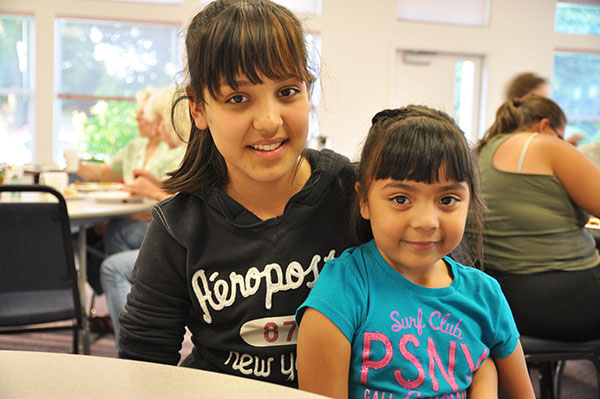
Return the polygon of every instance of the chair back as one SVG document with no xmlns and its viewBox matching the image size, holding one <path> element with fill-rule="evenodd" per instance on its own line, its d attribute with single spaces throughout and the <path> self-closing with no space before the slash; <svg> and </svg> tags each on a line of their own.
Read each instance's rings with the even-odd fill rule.
<svg viewBox="0 0 600 399">
<path fill-rule="evenodd" d="M 37 185 L 0 185 L 0 274 L 0 326 L 18 326 L 70 319 L 76 319 L 79 326 L 82 315 L 71 233 L 65 200 L 61 194 L 49 186 Z"/>
</svg>

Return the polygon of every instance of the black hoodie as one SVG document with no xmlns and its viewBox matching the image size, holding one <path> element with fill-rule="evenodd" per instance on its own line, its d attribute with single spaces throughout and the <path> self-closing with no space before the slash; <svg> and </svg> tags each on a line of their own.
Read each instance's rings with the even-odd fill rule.
<svg viewBox="0 0 600 399">
<path fill-rule="evenodd" d="M 307 150 L 306 154 L 312 168 L 311 176 L 301 191 L 291 198 L 282 216 L 262 221 L 222 191 L 215 188 L 193 193 L 182 193 L 155 206 L 151 223 L 140 251 L 132 276 L 133 286 L 127 302 L 126 311 L 120 315 L 120 357 L 177 365 L 185 326 L 191 331 L 194 347 L 191 354 L 182 362 L 185 366 L 243 376 L 290 386 L 297 386 L 296 367 L 296 345 L 297 330 L 294 319 L 295 311 L 307 296 L 326 260 L 341 254 L 343 250 L 354 244 L 349 227 L 350 203 L 354 194 L 355 168 L 347 158 L 328 150 Z"/>
</svg>

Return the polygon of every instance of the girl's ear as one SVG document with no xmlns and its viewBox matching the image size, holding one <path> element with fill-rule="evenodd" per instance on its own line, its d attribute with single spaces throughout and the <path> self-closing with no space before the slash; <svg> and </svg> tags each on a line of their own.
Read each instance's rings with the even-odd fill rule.
<svg viewBox="0 0 600 399">
<path fill-rule="evenodd" d="M 190 107 L 190 112 L 197 128 L 201 130 L 205 130 L 208 129 L 208 124 L 204 112 L 204 104 L 200 101 L 195 101 L 196 98 L 192 89 L 188 87 L 186 90 L 187 91 L 188 99 Z"/>
<path fill-rule="evenodd" d="M 368 220 L 369 220 L 370 217 L 368 203 L 361 198 L 363 198 L 361 194 L 360 193 L 360 185 L 357 181 L 355 184 L 355 190 L 359 198 L 359 203 L 360 213 L 363 219 Z"/>
<path fill-rule="evenodd" d="M 543 133 L 546 129 L 550 127 L 550 122 L 548 118 L 543 118 L 538 122 L 535 130 L 540 133 Z"/>
</svg>

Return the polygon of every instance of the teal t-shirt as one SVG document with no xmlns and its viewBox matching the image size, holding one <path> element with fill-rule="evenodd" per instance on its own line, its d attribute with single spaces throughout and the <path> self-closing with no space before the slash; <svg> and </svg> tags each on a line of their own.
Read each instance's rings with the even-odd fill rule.
<svg viewBox="0 0 600 399">
<path fill-rule="evenodd" d="M 308 307 L 314 308 L 330 319 L 342 332 L 351 344 L 351 359 L 349 377 L 349 398 L 356 398 L 393 398 L 427 398 L 440 397 L 466 398 L 466 391 L 470 385 L 473 373 L 490 354 L 495 358 L 503 358 L 512 353 L 516 347 L 519 336 L 511 311 L 496 280 L 476 269 L 459 264 L 447 257 L 443 258 L 451 269 L 454 277 L 450 286 L 436 289 L 422 287 L 409 281 L 389 266 L 372 241 L 359 247 L 347 249 L 339 258 L 328 261 L 307 299 L 298 310 L 296 316 L 299 327 L 304 310 Z"/>
<path fill-rule="evenodd" d="M 118 153 L 109 160 L 108 166 L 116 172 L 122 175 L 125 183 L 129 184 L 133 182 L 133 170 L 138 169 L 142 169 L 147 171 L 162 180 L 166 178 L 168 172 L 177 169 L 183 158 L 185 151 L 185 145 L 180 145 L 172 150 L 164 141 L 160 142 L 155 151 L 148 161 L 144 163 L 148 138 L 139 137 L 132 140 Z"/>
</svg>

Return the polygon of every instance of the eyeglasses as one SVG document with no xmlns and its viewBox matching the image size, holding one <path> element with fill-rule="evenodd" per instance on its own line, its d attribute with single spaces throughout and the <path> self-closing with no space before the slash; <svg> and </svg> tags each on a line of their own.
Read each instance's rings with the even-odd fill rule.
<svg viewBox="0 0 600 399">
<path fill-rule="evenodd" d="M 549 126 L 550 128 L 555 134 L 558 138 L 563 139 L 564 139 L 564 128 L 558 130 L 551 126 Z"/>
</svg>

